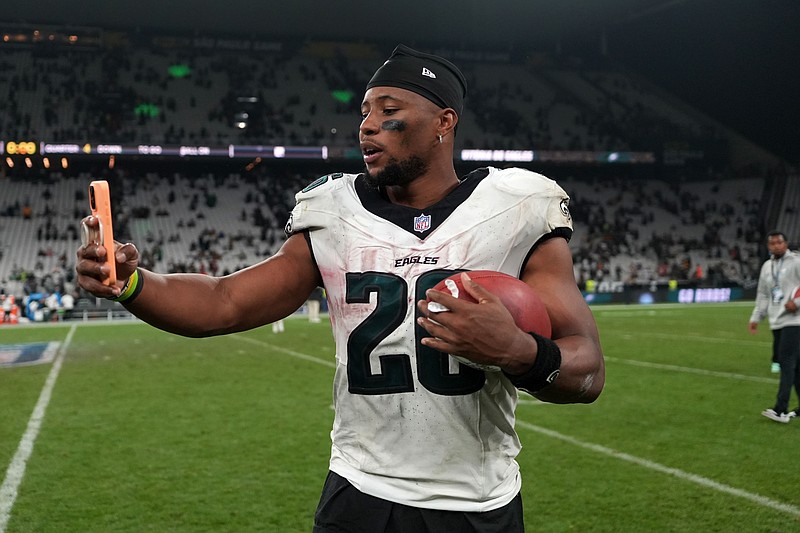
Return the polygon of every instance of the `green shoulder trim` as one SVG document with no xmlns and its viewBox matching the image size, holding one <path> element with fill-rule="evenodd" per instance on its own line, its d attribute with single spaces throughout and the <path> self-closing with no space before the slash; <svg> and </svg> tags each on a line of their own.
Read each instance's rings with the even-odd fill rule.
<svg viewBox="0 0 800 533">
<path fill-rule="evenodd" d="M 330 180 L 341 178 L 343 175 L 343 173 L 334 173 L 332 174 L 326 175 L 319 178 L 304 188 L 301 192 L 306 193 L 326 183 Z"/>
</svg>

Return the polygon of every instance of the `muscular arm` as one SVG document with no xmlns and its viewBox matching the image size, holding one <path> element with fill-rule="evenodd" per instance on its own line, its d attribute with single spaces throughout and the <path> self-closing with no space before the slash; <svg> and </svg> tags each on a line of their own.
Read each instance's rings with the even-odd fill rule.
<svg viewBox="0 0 800 533">
<path fill-rule="evenodd" d="M 236 332 L 264 325 L 285 317 L 300 307 L 320 281 L 309 248 L 302 235 L 295 235 L 288 239 L 277 254 L 255 265 L 224 277 L 215 277 L 199 274 L 160 274 L 139 269 L 144 284 L 141 293 L 130 304 L 124 304 L 133 314 L 152 325 L 169 332 L 192 337 L 201 337 Z M 78 251 L 78 264 L 79 284 L 88 291 L 101 296 L 108 296 L 111 292 L 100 284 L 101 273 L 96 258 L 95 245 L 90 245 Z M 131 244 L 117 249 L 118 271 L 130 274 L 138 260 L 138 253 Z"/>
<path fill-rule="evenodd" d="M 559 375 L 555 382 L 534 395 L 541 400 L 555 403 L 592 402 L 598 397 L 604 386 L 605 378 L 604 361 L 595 320 L 574 280 L 571 255 L 566 241 L 560 238 L 553 238 L 542 243 L 529 260 L 521 278 L 534 287 L 546 306 L 552 323 L 552 338 L 560 348 L 562 359 Z"/>
</svg>

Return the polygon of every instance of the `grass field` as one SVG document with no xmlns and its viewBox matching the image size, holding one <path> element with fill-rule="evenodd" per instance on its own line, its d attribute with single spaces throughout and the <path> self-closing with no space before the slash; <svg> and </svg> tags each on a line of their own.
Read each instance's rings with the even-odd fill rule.
<svg viewBox="0 0 800 533">
<path fill-rule="evenodd" d="M 284 334 L 274 335 L 269 327 L 241 334 L 208 339 L 187 339 L 166 334 L 139 322 L 0 328 L 0 344 L 54 341 L 62 343 L 54 364 L 0 368 L 0 472 L 5 472 L 0 497 L 0 532 L 308 532 L 328 465 L 333 347 L 329 325 L 290 318 Z M 800 532 L 800 468 L 796 460 L 800 444 L 800 419 L 783 426 L 758 414 L 774 403 L 778 377 L 769 373 L 771 336 L 765 322 L 755 337 L 745 331 L 751 304 L 687 306 L 616 306 L 594 307 L 607 360 L 607 385 L 599 400 L 593 405 L 547 405 L 524 396 L 518 408 L 518 428 L 524 447 L 520 458 L 528 532 Z"/>
</svg>

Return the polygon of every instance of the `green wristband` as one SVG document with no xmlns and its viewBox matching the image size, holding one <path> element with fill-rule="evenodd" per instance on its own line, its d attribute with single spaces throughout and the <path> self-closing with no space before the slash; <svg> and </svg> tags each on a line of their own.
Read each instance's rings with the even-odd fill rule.
<svg viewBox="0 0 800 533">
<path fill-rule="evenodd" d="M 130 302 L 138 296 L 142 289 L 143 285 L 143 279 L 140 275 L 137 268 L 132 275 L 127 279 L 120 295 L 110 300 L 121 303 Z"/>
</svg>

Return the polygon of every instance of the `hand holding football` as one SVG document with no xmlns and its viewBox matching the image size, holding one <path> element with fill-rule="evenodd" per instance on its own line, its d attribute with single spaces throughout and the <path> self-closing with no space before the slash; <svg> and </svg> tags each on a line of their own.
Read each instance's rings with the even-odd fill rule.
<svg viewBox="0 0 800 533">
<path fill-rule="evenodd" d="M 522 280 L 501 272 L 486 270 L 478 270 L 468 272 L 471 279 L 485 289 L 497 296 L 513 317 L 516 325 L 524 331 L 536 333 L 549 338 L 552 332 L 550 319 L 545 306 L 534 289 Z M 478 303 L 465 289 L 461 281 L 461 273 L 457 273 L 438 283 L 432 290 L 444 292 L 462 300 Z M 499 371 L 499 367 L 474 363 L 466 359 L 450 354 L 458 361 L 473 367 L 485 370 Z M 436 302 L 432 302 L 428 299 L 428 310 L 434 312 L 446 312 L 447 308 Z"/>
</svg>

